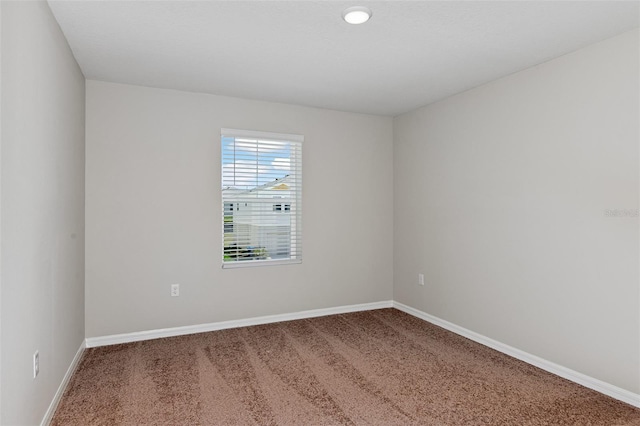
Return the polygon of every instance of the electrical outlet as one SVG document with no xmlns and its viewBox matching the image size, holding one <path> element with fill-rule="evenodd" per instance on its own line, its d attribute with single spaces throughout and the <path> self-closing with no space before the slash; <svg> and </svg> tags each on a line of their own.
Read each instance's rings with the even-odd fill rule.
<svg viewBox="0 0 640 426">
<path fill-rule="evenodd" d="M 420 273 L 419 275 L 418 273 L 418 284 L 422 286 L 426 285 L 425 284 L 424 279 L 424 274 Z"/>
<path fill-rule="evenodd" d="M 40 352 L 36 351 L 33 356 L 33 377 L 34 379 L 38 376 L 39 372 L 39 353 Z"/>
<path fill-rule="evenodd" d="M 171 287 L 171 295 L 172 297 L 176 297 L 179 296 L 179 284 L 172 284 Z"/>
</svg>

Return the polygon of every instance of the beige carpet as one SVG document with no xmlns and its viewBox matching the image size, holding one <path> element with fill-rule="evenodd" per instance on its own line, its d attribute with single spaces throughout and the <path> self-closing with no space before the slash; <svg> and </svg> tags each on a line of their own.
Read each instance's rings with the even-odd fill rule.
<svg viewBox="0 0 640 426">
<path fill-rule="evenodd" d="M 396 310 L 381 310 L 332 316 L 104 347 L 86 350 L 54 417 L 52 425 L 418 425 L 640 425 L 640 410 L 550 374 Z"/>
</svg>

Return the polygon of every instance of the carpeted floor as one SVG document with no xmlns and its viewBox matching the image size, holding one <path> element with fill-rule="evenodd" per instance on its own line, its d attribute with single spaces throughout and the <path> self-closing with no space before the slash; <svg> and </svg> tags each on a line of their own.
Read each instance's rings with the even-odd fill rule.
<svg viewBox="0 0 640 426">
<path fill-rule="evenodd" d="M 52 425 L 461 425 L 640 425 L 640 410 L 550 374 L 394 309 L 378 310 L 227 330 L 90 349 L 86 351 L 53 419 Z"/>
</svg>

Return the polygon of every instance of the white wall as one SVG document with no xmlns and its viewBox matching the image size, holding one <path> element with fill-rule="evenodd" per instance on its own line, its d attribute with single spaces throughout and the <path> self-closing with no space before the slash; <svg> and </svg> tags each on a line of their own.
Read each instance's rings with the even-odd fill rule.
<svg viewBox="0 0 640 426">
<path fill-rule="evenodd" d="M 2 352 L 1 348 L 2 336 L 2 249 L 1 242 L 0 244 L 0 378 L 2 378 Z M 2 228 L 1 224 L 2 220 L 2 187 L 1 183 L 2 179 L 2 162 L 1 158 L 2 146 L 2 110 L 1 106 L 2 102 L 0 101 L 0 243 L 2 238 Z M 2 2 L 0 2 L 0 99 L 3 99 L 2 92 L 2 38 Z M 2 383 L 0 379 L 0 422 L 2 421 Z"/>
<path fill-rule="evenodd" d="M 605 210 L 639 208 L 639 177 L 638 34 L 636 30 L 401 116 L 394 119 L 394 284 L 394 299 L 398 301 L 517 348 L 636 393 L 640 391 L 640 318 L 638 217 L 606 217 Z M 417 286 L 417 274 L 425 273 L 426 286 Z"/>
<path fill-rule="evenodd" d="M 46 2 L 33 2 L 2 2 L 2 55 L 1 88 L 2 92 L 1 225 L 2 300 L 1 361 L 2 414 L 0 420 L 3 425 L 36 424 L 41 421 L 84 337 L 84 78 Z M 32 376 L 32 355 L 37 349 L 40 353 L 40 374 L 35 380 Z"/>
<path fill-rule="evenodd" d="M 385 300 L 392 298 L 392 119 L 240 99 L 92 81 L 87 81 L 86 250 L 86 337 L 90 337 L 238 319 Z M 221 212 L 220 131 L 222 127 L 304 135 L 303 158 L 303 264 L 221 270 Z M 181 283 L 181 296 L 169 297 L 171 283 Z"/>
</svg>

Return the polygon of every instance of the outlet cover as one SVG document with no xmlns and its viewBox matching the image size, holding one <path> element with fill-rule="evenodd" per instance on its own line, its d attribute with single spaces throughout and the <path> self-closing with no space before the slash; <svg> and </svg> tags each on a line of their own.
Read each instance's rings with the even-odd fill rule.
<svg viewBox="0 0 640 426">
<path fill-rule="evenodd" d="M 33 356 L 33 377 L 34 379 L 38 376 L 39 372 L 39 353 L 40 352 L 36 351 Z"/>
<path fill-rule="evenodd" d="M 171 295 L 172 297 L 176 297 L 179 296 L 179 284 L 172 284 L 171 287 Z"/>
</svg>

